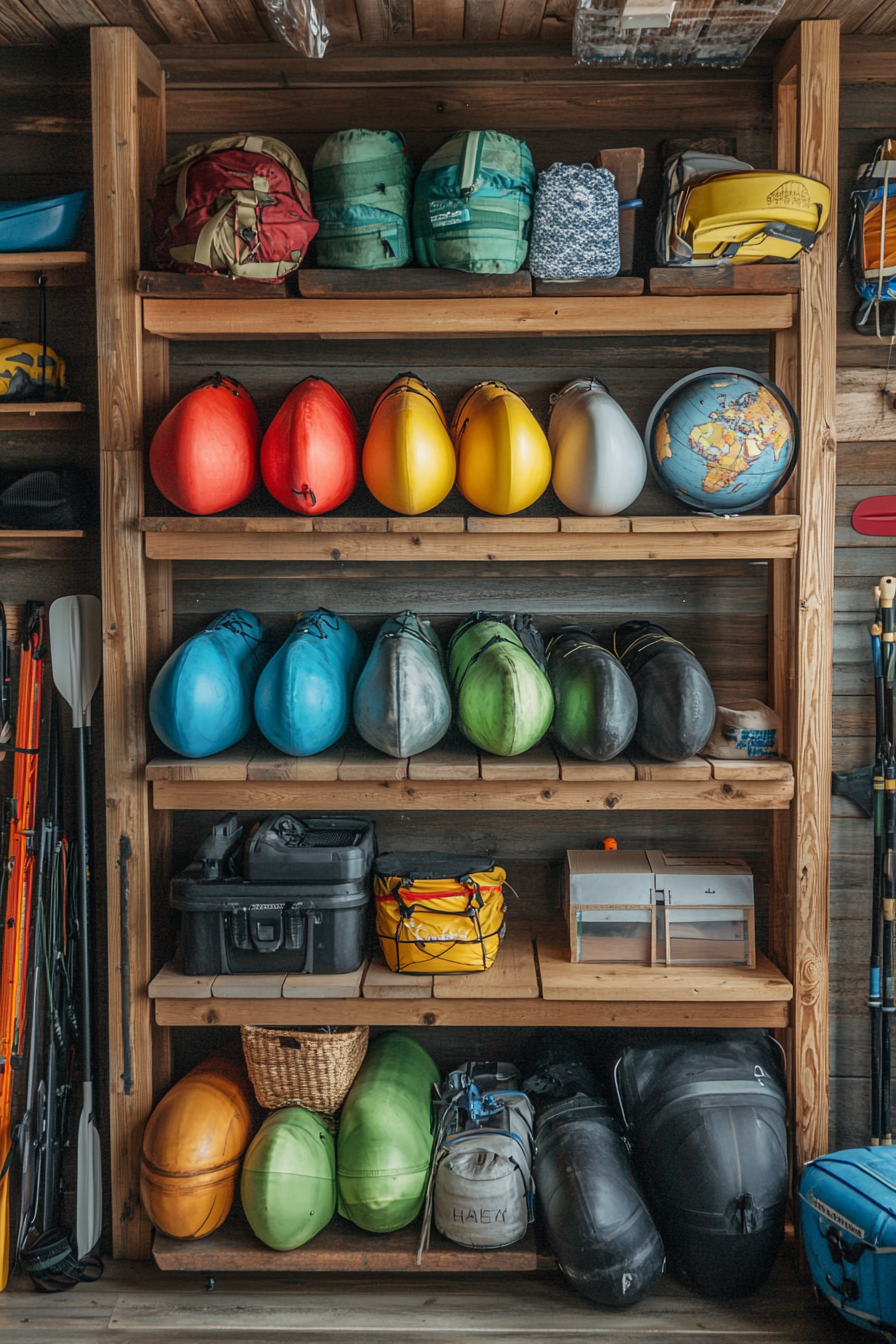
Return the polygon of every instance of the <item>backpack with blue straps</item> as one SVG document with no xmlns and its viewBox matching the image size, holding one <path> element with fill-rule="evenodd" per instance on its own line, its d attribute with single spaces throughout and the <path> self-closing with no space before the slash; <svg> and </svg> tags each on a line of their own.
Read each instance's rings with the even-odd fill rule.
<svg viewBox="0 0 896 1344">
<path fill-rule="evenodd" d="M 414 248 L 419 267 L 440 267 L 475 273 L 515 273 L 526 259 L 536 178 L 531 152 L 525 142 L 496 131 L 471 131 L 452 134 L 427 160 L 417 178 L 413 211 Z"/>
<path fill-rule="evenodd" d="M 881 312 L 881 305 L 896 302 L 896 140 L 887 139 L 878 143 L 872 160 L 861 167 L 851 197 L 851 222 L 848 251 L 856 289 L 861 301 L 854 319 L 856 329 L 862 334 L 893 335 L 894 308 Z"/>
<path fill-rule="evenodd" d="M 426 1198 L 418 1264 L 429 1242 L 431 1220 L 442 1235 L 457 1244 L 480 1249 L 507 1246 L 523 1238 L 534 1217 L 534 1108 L 525 1093 L 518 1088 L 522 1077 L 514 1066 L 505 1062 L 465 1063 L 450 1073 L 439 1092 L 436 1103 L 439 1119 Z"/>
</svg>

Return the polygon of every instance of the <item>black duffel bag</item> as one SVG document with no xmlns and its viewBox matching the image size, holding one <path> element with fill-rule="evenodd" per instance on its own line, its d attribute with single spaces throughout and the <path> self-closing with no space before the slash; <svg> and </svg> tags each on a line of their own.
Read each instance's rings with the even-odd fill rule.
<svg viewBox="0 0 896 1344">
<path fill-rule="evenodd" d="M 755 1291 L 770 1273 L 783 1240 L 788 1173 L 785 1088 L 779 1046 L 763 1032 L 742 1031 L 684 1043 L 625 1049 L 614 1069 L 617 1094 L 642 1183 L 672 1265 L 691 1286 L 712 1297 L 738 1297 Z"/>
</svg>

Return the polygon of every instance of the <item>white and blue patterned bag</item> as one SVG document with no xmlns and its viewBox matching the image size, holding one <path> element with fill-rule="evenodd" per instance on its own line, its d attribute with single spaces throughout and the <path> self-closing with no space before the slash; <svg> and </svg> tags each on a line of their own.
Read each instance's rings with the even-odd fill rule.
<svg viewBox="0 0 896 1344">
<path fill-rule="evenodd" d="M 551 280 L 569 280 L 616 276 L 620 270 L 619 229 L 619 198 L 611 171 L 586 165 L 555 164 L 540 174 L 535 198 L 528 268 L 535 277 Z"/>
</svg>

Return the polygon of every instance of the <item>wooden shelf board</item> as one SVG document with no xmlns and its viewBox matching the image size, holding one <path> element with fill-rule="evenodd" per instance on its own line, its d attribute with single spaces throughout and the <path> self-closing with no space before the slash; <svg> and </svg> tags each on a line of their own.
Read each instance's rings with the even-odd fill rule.
<svg viewBox="0 0 896 1344">
<path fill-rule="evenodd" d="M 402 1027 L 491 1027 L 502 1026 L 551 1027 L 755 1027 L 776 1028 L 790 1026 L 790 1003 L 780 1000 L 709 1001 L 697 998 L 692 1001 L 606 1000 L 511 999 L 377 998 L 340 999 L 338 1010 L 339 1024 Z M 332 1025 L 334 1017 L 334 999 L 289 999 L 155 998 L 155 1020 L 160 1026 L 231 1027 L 245 1024 L 275 1026 Z"/>
<path fill-rule="evenodd" d="M 756 968 L 728 967 L 652 967 L 637 965 L 574 963 L 570 961 L 569 942 L 565 929 L 553 928 L 538 932 L 536 940 L 542 1000 L 563 1000 L 628 1002 L 756 1003 L 765 1002 L 789 1003 L 793 997 L 793 987 L 783 974 L 763 955 L 758 954 Z"/>
<path fill-rule="evenodd" d="M 475 274 L 449 269 L 408 267 L 371 270 L 300 267 L 296 274 L 298 289 L 304 299 L 342 299 L 382 301 L 401 297 L 436 298 L 484 299 L 530 297 L 532 292 L 532 276 L 526 269 L 509 274 Z"/>
<path fill-rule="evenodd" d="M 722 265 L 707 267 L 686 267 L 652 268 L 649 274 L 649 288 L 652 295 L 687 296 L 712 294 L 725 295 L 766 294 L 794 294 L 800 291 L 800 265 L 798 261 L 793 263 L 771 264 Z"/>
<path fill-rule="evenodd" d="M 474 530 L 460 531 L 431 531 L 426 520 L 413 530 L 351 530 L 351 520 L 321 519 L 346 531 L 326 531 L 306 526 L 312 520 L 288 518 L 143 518 L 138 525 L 144 533 L 147 558 L 173 560 L 291 560 L 400 562 L 413 561 L 552 561 L 702 559 L 790 559 L 795 555 L 799 536 L 799 519 L 792 515 L 764 515 L 736 518 L 671 517 L 593 520 L 602 524 L 611 520 L 613 529 L 571 531 L 557 525 L 558 519 L 533 521 L 551 524 L 551 531 L 528 531 L 533 519 L 487 520 L 491 526 L 502 524 L 499 531 Z"/>
<path fill-rule="evenodd" d="M 45 560 L 75 557 L 84 550 L 84 530 L 62 531 L 27 531 L 10 529 L 0 531 L 0 559 L 13 560 Z"/>
<path fill-rule="evenodd" d="M 623 295 L 634 296 L 644 294 L 644 281 L 642 277 L 620 275 L 613 277 L 584 279 L 576 280 L 550 280 L 533 277 L 533 294 L 551 297 L 558 297 Z"/>
<path fill-rule="evenodd" d="M 41 270 L 47 272 L 74 266 L 85 265 L 92 259 L 90 253 L 78 251 L 63 251 L 49 252 L 0 252 L 0 272 Z"/>
<path fill-rule="evenodd" d="M 47 285 L 52 288 L 87 284 L 92 278 L 93 255 L 83 252 L 54 252 L 41 253 L 32 252 L 28 253 L 0 253 L 0 289 L 35 287 L 40 276 L 45 276 Z"/>
<path fill-rule="evenodd" d="M 420 1220 L 393 1234 L 366 1233 L 338 1215 L 309 1244 L 292 1251 L 273 1251 L 256 1238 L 239 1214 L 234 1214 L 213 1235 L 194 1241 L 175 1240 L 157 1232 L 153 1244 L 153 1258 L 161 1270 L 212 1274 L 231 1270 L 243 1273 L 324 1272 L 439 1273 L 452 1272 L 524 1272 L 556 1270 L 556 1259 L 546 1251 L 540 1251 L 533 1226 L 516 1245 L 491 1250 L 480 1248 L 474 1250 L 455 1245 L 432 1229 L 430 1245 L 419 1267 L 415 1260 L 420 1231 Z"/>
<path fill-rule="evenodd" d="M 389 971 L 379 949 L 372 954 L 358 994 L 356 978 L 291 975 L 186 977 L 170 962 L 151 983 L 148 994 L 155 1002 L 157 1020 L 168 1025 L 231 1025 L 254 1022 L 280 1025 L 321 1022 L 334 1013 L 334 999 L 339 997 L 338 1017 L 347 1024 L 488 1025 L 681 1025 L 714 1024 L 714 1011 L 724 1025 L 783 1025 L 788 1019 L 793 986 L 765 957 L 759 957 L 757 969 L 698 967 L 664 968 L 570 963 L 566 928 L 556 917 L 535 923 L 514 920 L 511 913 L 505 937 L 492 969 L 461 976 L 403 975 Z M 301 981 L 329 982 L 326 994 L 315 994 L 310 983 L 298 1002 L 286 979 L 301 988 Z M 258 994 L 251 994 L 252 981 L 257 982 Z"/>
<path fill-rule="evenodd" d="M 305 299 L 301 301 L 143 298 L 144 329 L 167 339 L 288 339 L 316 335 L 335 337 L 375 336 L 420 337 L 523 335 L 699 334 L 761 332 L 789 329 L 794 319 L 791 295 L 709 296 L 691 298 L 645 296 L 623 297 L 551 297 L 495 298 L 472 306 L 468 299 Z"/>
<path fill-rule="evenodd" d="M 56 430 L 65 428 L 64 416 L 82 413 L 86 410 L 85 404 L 80 402 L 25 402 L 23 403 L 0 403 L 0 432 L 19 431 L 25 430 L 36 431 Z"/>
<path fill-rule="evenodd" d="M 155 810 L 245 810 L 360 809 L 364 811 L 525 811 L 560 812 L 572 810 L 614 812 L 632 810 L 787 810 L 794 795 L 793 778 L 781 780 L 612 780 L 554 779 L 548 780 L 379 778 L 362 780 L 248 779 L 170 779 L 168 763 L 155 761 L 147 769 L 153 771 L 153 805 Z"/>
</svg>

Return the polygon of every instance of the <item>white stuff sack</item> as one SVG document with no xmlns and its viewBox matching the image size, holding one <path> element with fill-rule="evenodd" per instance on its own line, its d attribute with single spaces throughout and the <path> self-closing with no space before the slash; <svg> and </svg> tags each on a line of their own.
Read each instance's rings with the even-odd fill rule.
<svg viewBox="0 0 896 1344">
<path fill-rule="evenodd" d="M 755 699 L 733 701 L 727 706 L 717 705 L 714 729 L 701 754 L 711 758 L 748 761 L 761 759 L 778 754 L 781 725 L 780 717 L 772 708 Z"/>
</svg>

